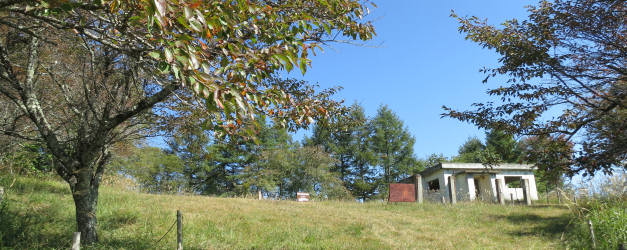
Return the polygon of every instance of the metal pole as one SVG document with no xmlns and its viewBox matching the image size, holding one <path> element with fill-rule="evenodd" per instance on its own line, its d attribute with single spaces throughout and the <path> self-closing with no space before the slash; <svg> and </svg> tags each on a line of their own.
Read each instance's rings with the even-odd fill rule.
<svg viewBox="0 0 627 250">
<path fill-rule="evenodd" d="M 182 214 L 179 209 L 178 211 L 177 209 L 177 250 L 183 250 L 182 235 Z"/>
<path fill-rule="evenodd" d="M 593 229 L 593 225 L 591 220 L 589 218 L 588 222 L 591 235 L 593 247 L 594 248 L 596 249 L 596 241 Z"/>
</svg>

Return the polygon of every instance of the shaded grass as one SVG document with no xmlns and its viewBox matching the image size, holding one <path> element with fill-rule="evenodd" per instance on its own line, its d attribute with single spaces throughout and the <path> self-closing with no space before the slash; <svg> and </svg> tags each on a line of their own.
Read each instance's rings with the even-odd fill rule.
<svg viewBox="0 0 627 250">
<path fill-rule="evenodd" d="M 186 249 L 303 249 L 458 249 L 492 248 L 497 249 L 564 248 L 559 238 L 570 218 L 568 210 L 562 207 L 540 207 L 506 206 L 478 203 L 463 203 L 453 206 L 437 204 L 390 204 L 377 202 L 361 203 L 332 201 L 303 203 L 288 201 L 252 200 L 248 199 L 177 195 L 155 195 L 131 192 L 118 187 L 101 187 L 98 214 L 100 243 L 88 248 L 95 249 L 149 249 L 174 248 L 176 244 L 175 228 L 160 243 L 156 242 L 170 227 L 175 220 L 176 209 L 181 209 L 184 219 L 184 244 Z M 36 218 L 22 223 L 31 229 L 28 234 L 18 237 L 16 241 L 1 243 L 16 248 L 67 248 L 75 227 L 73 202 L 65 184 L 53 181 L 40 181 L 32 179 L 19 179 L 21 188 L 11 190 L 6 214 L 10 216 Z M 0 229 L 4 235 L 15 232 L 2 224 Z"/>
</svg>

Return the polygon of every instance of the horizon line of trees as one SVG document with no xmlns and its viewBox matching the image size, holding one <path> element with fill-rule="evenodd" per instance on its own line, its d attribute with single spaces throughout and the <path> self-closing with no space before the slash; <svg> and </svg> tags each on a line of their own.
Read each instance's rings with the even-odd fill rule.
<svg viewBox="0 0 627 250">
<path fill-rule="evenodd" d="M 310 137 L 306 137 L 300 142 L 294 140 L 286 128 L 274 125 L 259 116 L 255 122 L 257 135 L 254 139 L 235 135 L 216 136 L 212 131 L 192 123 L 181 125 L 167 140 L 167 147 L 161 148 L 148 145 L 145 141 L 127 144 L 113 150 L 114 156 L 108 170 L 110 174 L 120 174 L 134 180 L 143 192 L 158 193 L 170 193 L 189 192 L 198 194 L 230 197 L 251 195 L 260 192 L 266 197 L 276 199 L 290 199 L 295 197 L 297 192 L 309 192 L 314 199 L 356 199 L 362 201 L 388 198 L 388 183 L 398 182 L 427 168 L 443 162 L 483 163 L 487 165 L 502 163 L 529 163 L 543 166 L 536 172 L 538 191 L 545 192 L 563 186 L 564 174 L 568 161 L 562 150 L 553 149 L 554 144 L 560 144 L 559 139 L 551 140 L 534 137 L 524 137 L 517 140 L 511 135 L 499 130 L 486 130 L 484 142 L 476 137 L 470 137 L 460 146 L 457 155 L 449 157 L 434 153 L 423 159 L 417 158 L 413 151 L 415 140 L 399 117 L 385 105 L 381 105 L 374 117 L 367 117 L 361 104 L 352 104 L 343 119 L 336 119 L 332 122 L 315 124 Z M 29 144 L 4 159 L 19 163 L 24 172 L 52 172 L 50 157 L 40 145 Z"/>
</svg>

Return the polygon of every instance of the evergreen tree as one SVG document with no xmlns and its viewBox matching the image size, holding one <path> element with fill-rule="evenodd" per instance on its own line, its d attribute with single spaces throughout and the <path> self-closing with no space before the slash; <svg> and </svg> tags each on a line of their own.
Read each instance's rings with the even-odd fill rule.
<svg viewBox="0 0 627 250">
<path fill-rule="evenodd" d="M 486 132 L 486 148 L 495 153 L 501 162 L 510 163 L 516 163 L 521 161 L 521 153 L 517 142 L 511 134 L 506 133 L 501 130 L 493 129 Z"/>
<path fill-rule="evenodd" d="M 351 178 L 347 186 L 353 195 L 363 201 L 366 201 L 375 195 L 377 190 L 377 180 L 379 175 L 377 174 L 375 166 L 373 165 L 376 161 L 375 155 L 372 150 L 370 137 L 372 132 L 365 124 L 366 118 L 362 107 L 360 107 L 350 114 L 352 118 L 359 121 L 363 121 L 364 125 L 354 128 L 353 131 L 351 141 L 351 151 L 352 156 L 350 161 L 351 167 Z"/>
<path fill-rule="evenodd" d="M 351 191 L 352 195 L 363 200 L 367 200 L 376 193 L 378 176 L 373 165 L 375 161 L 374 155 L 371 149 L 369 137 L 372 131 L 367 127 L 367 118 L 362 107 L 356 103 L 350 107 L 346 116 L 331 123 L 318 124 L 314 129 L 312 137 L 306 140 L 306 145 L 320 146 L 336 160 L 334 165 L 331 171 L 337 173 L 347 189 Z"/>
<path fill-rule="evenodd" d="M 377 158 L 377 162 L 383 173 L 382 184 L 386 184 L 398 181 L 410 172 L 416 161 L 413 154 L 413 148 L 415 140 L 398 116 L 391 111 L 387 106 L 381 106 L 378 110 L 377 115 L 370 121 L 369 126 L 371 130 L 371 144 L 372 150 Z"/>
<path fill-rule="evenodd" d="M 349 183 L 352 177 L 351 172 L 352 163 L 355 159 L 356 148 L 356 144 L 359 139 L 355 138 L 360 135 L 367 120 L 365 116 L 363 107 L 356 103 L 350 107 L 347 115 L 330 123 L 321 123 L 316 125 L 313 130 L 313 134 L 311 138 L 306 140 L 305 144 L 310 145 L 317 145 L 322 146 L 324 150 L 337 160 L 331 171 L 337 172 L 344 183 Z"/>
</svg>

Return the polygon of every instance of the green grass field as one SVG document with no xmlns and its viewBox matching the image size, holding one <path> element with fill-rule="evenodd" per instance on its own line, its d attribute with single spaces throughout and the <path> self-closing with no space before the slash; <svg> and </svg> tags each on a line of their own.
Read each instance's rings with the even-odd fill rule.
<svg viewBox="0 0 627 250">
<path fill-rule="evenodd" d="M 159 243 L 159 238 L 167 231 L 175 220 L 176 209 L 180 209 L 183 213 L 184 249 L 304 249 L 479 249 L 549 249 L 566 247 L 560 238 L 571 218 L 566 208 L 550 206 L 505 206 L 477 203 L 462 203 L 454 206 L 437 204 L 401 204 L 340 202 L 334 201 L 299 203 L 291 201 L 280 201 L 176 195 L 154 195 L 127 191 L 119 187 L 102 186 L 100 194 L 98 213 L 100 243 L 89 248 L 104 249 L 174 249 L 176 244 L 176 227 Z M 4 241 L 2 245 L 9 245 L 19 249 L 30 248 L 68 248 L 75 228 L 73 202 L 66 184 L 54 181 L 45 181 L 29 178 L 19 178 L 7 196 L 8 201 L 2 213 L 1 231 Z M 6 178 L 0 180 L 0 185 L 8 186 Z"/>
</svg>

